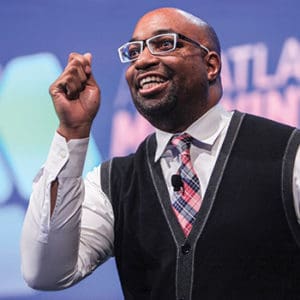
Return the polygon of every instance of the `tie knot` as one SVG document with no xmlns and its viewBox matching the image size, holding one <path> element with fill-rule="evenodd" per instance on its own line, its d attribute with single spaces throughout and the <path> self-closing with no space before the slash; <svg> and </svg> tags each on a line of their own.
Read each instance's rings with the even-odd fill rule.
<svg viewBox="0 0 300 300">
<path fill-rule="evenodd" d="M 171 143 L 177 148 L 180 153 L 182 153 L 186 151 L 189 151 L 193 137 L 186 133 L 184 133 L 182 134 L 173 136 L 171 140 Z"/>
</svg>

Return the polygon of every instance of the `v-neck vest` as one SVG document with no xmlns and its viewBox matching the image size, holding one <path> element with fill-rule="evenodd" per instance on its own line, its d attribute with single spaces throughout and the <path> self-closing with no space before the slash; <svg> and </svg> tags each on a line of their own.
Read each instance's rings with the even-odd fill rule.
<svg viewBox="0 0 300 300">
<path fill-rule="evenodd" d="M 190 235 L 185 237 L 171 207 L 168 191 L 163 176 L 159 161 L 155 163 L 154 158 L 156 143 L 154 135 L 150 136 L 141 144 L 136 153 L 128 156 L 115 158 L 101 165 L 101 181 L 102 187 L 112 203 L 115 218 L 114 231 L 115 235 L 114 252 L 125 299 L 268 299 L 292 299 L 296 295 L 300 298 L 300 231 L 293 205 L 292 182 L 294 160 L 300 141 L 299 131 L 291 127 L 258 117 L 236 111 L 233 116 L 225 139 L 211 177 L 199 212 Z"/>
</svg>

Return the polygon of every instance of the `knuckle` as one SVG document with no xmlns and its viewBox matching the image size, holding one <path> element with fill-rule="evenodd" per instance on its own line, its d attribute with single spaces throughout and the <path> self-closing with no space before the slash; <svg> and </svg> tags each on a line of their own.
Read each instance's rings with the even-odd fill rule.
<svg viewBox="0 0 300 300">
<path fill-rule="evenodd" d="M 55 95 L 55 92 L 60 88 L 60 84 L 59 81 L 56 81 L 50 85 L 48 89 L 48 91 L 51 96 Z"/>
<path fill-rule="evenodd" d="M 81 54 L 75 52 L 71 52 L 69 55 L 69 61 L 73 60 L 74 59 Z"/>
<path fill-rule="evenodd" d="M 69 84 L 75 81 L 74 76 L 73 77 L 70 73 L 68 76 L 65 76 L 64 80 L 66 84 Z"/>
<path fill-rule="evenodd" d="M 66 69 L 67 72 L 73 75 L 78 75 L 78 67 L 75 65 L 73 65 L 69 67 L 67 71 Z"/>
</svg>

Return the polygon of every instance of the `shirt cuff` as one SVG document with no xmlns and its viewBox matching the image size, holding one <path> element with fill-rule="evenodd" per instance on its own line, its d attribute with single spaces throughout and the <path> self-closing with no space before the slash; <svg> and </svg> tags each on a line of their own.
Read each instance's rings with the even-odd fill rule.
<svg viewBox="0 0 300 300">
<path fill-rule="evenodd" d="M 89 138 L 79 139 L 74 139 L 67 142 L 65 138 L 56 132 L 53 139 L 47 159 L 45 165 L 45 169 L 49 172 L 55 177 L 77 177 L 81 176 L 83 169 L 87 150 L 89 141 Z"/>
</svg>

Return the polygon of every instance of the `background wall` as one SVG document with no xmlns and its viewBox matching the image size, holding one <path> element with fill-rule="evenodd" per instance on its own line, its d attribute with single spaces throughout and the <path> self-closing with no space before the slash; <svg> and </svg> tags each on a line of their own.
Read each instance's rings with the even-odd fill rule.
<svg viewBox="0 0 300 300">
<path fill-rule="evenodd" d="M 125 66 L 119 63 L 116 49 L 131 37 L 131 33 L 137 19 L 148 10 L 163 6 L 179 7 L 202 17 L 213 25 L 221 40 L 223 52 L 223 83 L 225 91 L 222 102 L 225 107 L 253 113 L 298 126 L 300 121 L 299 111 L 300 93 L 300 40 L 299 21 L 300 1 L 293 0 L 240 1 L 236 0 L 218 1 L 174 1 L 154 0 L 150 1 L 58 0 L 1 0 L 0 7 L 0 209 L 0 299 L 123 299 L 113 258 L 91 276 L 74 287 L 61 292 L 39 292 L 29 289 L 23 281 L 20 274 L 19 241 L 22 222 L 30 193 L 32 180 L 46 157 L 57 122 L 48 91 L 49 85 L 60 73 L 65 65 L 69 52 L 92 52 L 94 59 L 94 74 L 102 89 L 102 108 L 95 121 L 85 171 L 113 155 L 120 155 L 134 151 L 138 142 L 153 129 L 133 109 L 124 78 Z"/>
</svg>

